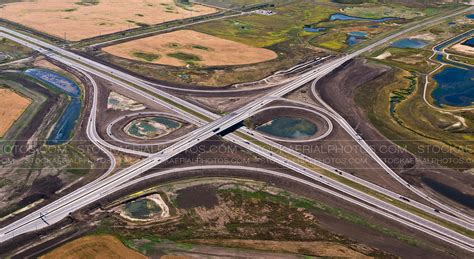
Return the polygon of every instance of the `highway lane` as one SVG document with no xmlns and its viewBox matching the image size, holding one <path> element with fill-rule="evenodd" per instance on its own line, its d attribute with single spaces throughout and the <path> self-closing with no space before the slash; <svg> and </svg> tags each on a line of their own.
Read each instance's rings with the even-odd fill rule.
<svg viewBox="0 0 474 259">
<path fill-rule="evenodd" d="M 386 202 L 341 183 L 328 177 L 321 175 L 318 171 L 310 170 L 287 158 L 275 153 L 271 154 L 266 150 L 254 145 L 249 145 L 247 141 L 242 141 L 228 134 L 227 138 L 234 143 L 243 146 L 247 146 L 248 149 L 259 155 L 296 172 L 333 188 L 345 194 L 360 200 L 405 219 L 419 226 L 435 232 L 450 240 L 451 243 L 469 251 L 474 251 L 473 239 L 447 228 L 436 224 L 426 219 Z"/>
<path fill-rule="evenodd" d="M 260 168 L 242 166 L 226 165 L 207 165 L 205 166 L 193 166 L 182 168 L 175 168 L 149 174 L 132 180 L 117 188 L 110 191 L 112 193 L 125 189 L 138 183 L 150 180 L 154 178 L 180 172 L 206 170 L 224 170 L 247 171 L 256 172 L 269 175 L 288 180 L 297 182 L 311 187 L 339 198 L 383 216 L 428 234 L 436 237 L 446 242 L 451 243 L 451 240 L 438 233 L 422 227 L 398 215 L 394 215 L 378 208 L 369 205 L 361 201 L 345 195 L 315 183 L 294 176 L 271 170 Z"/>
<path fill-rule="evenodd" d="M 139 79 L 144 83 L 150 85 L 155 86 L 161 89 L 165 89 L 170 90 L 177 92 L 192 93 L 206 93 L 210 94 L 227 93 L 249 93 L 255 91 L 260 91 L 281 86 L 293 80 L 295 76 L 297 76 L 305 70 L 313 66 L 316 66 L 327 60 L 331 58 L 331 56 L 327 56 L 319 57 L 309 61 L 298 64 L 288 69 L 278 71 L 264 79 L 252 82 L 249 82 L 232 85 L 233 88 L 223 89 L 194 89 L 179 87 L 169 86 L 148 81 L 149 80 Z M 258 86 L 253 85 L 260 82 L 264 82 L 268 85 Z M 282 79 L 277 77 L 285 76 L 285 75 L 293 74 L 287 78 Z M 252 87 L 247 87 L 250 85 Z"/>
<path fill-rule="evenodd" d="M 393 199 L 415 207 L 427 213 L 444 219 L 448 221 L 453 222 L 468 229 L 473 229 L 472 219 L 469 221 L 441 212 L 434 211 L 434 208 L 414 200 L 407 201 L 401 198 L 401 195 L 375 184 L 351 174 L 341 169 L 336 168 L 327 164 L 298 152 L 293 149 L 272 141 L 267 138 L 267 136 L 263 135 L 257 131 L 246 128 L 244 128 L 239 131 L 245 132 L 261 142 L 272 147 L 275 150 L 281 150 L 298 158 L 320 167 L 334 174 L 352 181 L 370 189 L 375 190 Z M 337 122 L 339 123 L 338 116 L 323 108 L 303 102 L 286 99 L 278 99 L 287 102 L 306 106 L 319 111 L 327 115 Z"/>
<path fill-rule="evenodd" d="M 262 103 L 259 105 L 264 105 Z M 276 95 L 278 95 L 277 93 Z M 281 94 L 281 93 L 280 92 L 280 94 Z"/>
<path fill-rule="evenodd" d="M 237 116 L 243 116 L 240 114 L 233 113 L 229 116 L 225 116 L 223 120 L 219 120 L 215 123 L 209 124 L 209 127 L 203 127 L 203 131 L 199 129 L 194 132 L 190 134 L 190 143 L 177 143 L 169 148 L 171 149 L 164 154 L 170 153 L 170 154 L 179 149 L 192 145 L 205 139 L 206 135 L 208 137 L 213 135 L 226 128 L 231 126 L 240 121 L 240 118 Z M 141 172 L 146 170 L 150 164 L 143 164 L 139 163 L 131 167 L 129 173 L 124 173 L 128 178 L 132 175 L 141 173 Z M 346 61 L 344 60 L 339 60 L 340 63 L 335 62 L 328 64 L 326 70 L 319 68 L 319 71 L 312 71 L 316 77 L 328 72 Z M 273 92 L 273 96 L 277 96 L 280 94 L 284 94 L 292 90 L 289 88 L 295 88 L 299 86 L 297 85 L 301 83 L 312 79 L 311 78 L 306 78 L 302 81 L 297 82 L 297 84 L 292 85 L 287 88 L 277 92 Z M 152 158 L 152 160 L 147 159 L 143 161 L 152 163 L 156 163 L 157 158 Z M 265 100 L 256 104 L 262 106 L 265 104 Z M 116 181 L 113 179 L 107 179 L 107 183 Z M 244 111 L 245 115 L 249 114 L 249 111 Z"/>
<path fill-rule="evenodd" d="M 324 133 L 311 138 L 297 139 L 291 139 L 287 138 L 287 139 L 282 138 L 274 137 L 270 135 L 265 135 L 266 138 L 271 140 L 276 141 L 291 143 L 305 143 L 317 141 L 325 138 L 330 135 L 333 130 L 333 124 L 331 120 L 326 116 L 322 113 L 317 110 L 296 106 L 281 105 L 272 105 L 272 106 L 260 109 L 252 115 L 263 112 L 268 110 L 275 109 L 283 108 L 287 109 L 300 110 L 308 112 L 314 114 L 319 117 L 323 119 L 323 121 L 327 124 L 328 128 Z M 241 131 L 245 134 L 247 133 L 245 130 Z M 253 131 L 255 133 L 257 132 Z"/>
<path fill-rule="evenodd" d="M 157 30 L 140 34 L 124 37 L 111 40 L 90 45 L 89 47 L 94 47 L 94 48 L 106 45 L 110 45 L 117 44 L 125 40 L 129 40 L 138 39 L 146 37 L 153 36 L 160 33 L 169 32 L 179 29 L 203 23 L 225 19 L 232 18 L 249 14 L 252 12 L 240 12 L 236 14 L 227 15 L 209 19 L 204 20 L 185 24 L 171 27 L 165 29 Z"/>
<path fill-rule="evenodd" d="M 103 140 L 99 135 L 97 131 L 97 127 L 96 116 L 98 111 L 97 109 L 98 97 L 98 93 L 97 86 L 94 80 L 86 73 L 82 73 L 91 81 L 93 88 L 93 96 L 92 105 L 87 124 L 86 130 L 86 134 L 89 139 L 95 145 L 109 158 L 110 165 L 107 171 L 94 181 L 96 182 L 101 181 L 112 173 L 117 164 L 115 157 L 112 152 L 109 151 L 106 147 L 108 143 Z"/>
<path fill-rule="evenodd" d="M 115 124 L 125 119 L 139 116 L 143 115 L 156 116 L 165 116 L 173 118 L 174 116 L 173 114 L 162 112 L 155 112 L 149 111 L 151 112 L 137 112 L 118 117 L 109 123 L 106 128 L 106 132 L 109 137 L 114 141 L 117 143 L 120 143 L 131 146 L 156 146 L 170 144 L 175 142 L 185 137 L 186 136 L 182 136 L 174 139 L 166 140 L 155 139 L 152 143 L 137 143 L 123 140 L 118 138 L 113 134 L 112 129 Z M 151 155 L 150 153 L 147 154 Z"/>
<path fill-rule="evenodd" d="M 467 228 L 472 229 L 472 224 L 459 219 L 448 214 L 437 212 L 433 208 L 421 203 L 414 201 L 407 201 L 401 198 L 403 196 L 376 185 L 338 169 L 306 156 L 297 152 L 296 151 L 276 143 L 269 140 L 268 136 L 262 136 L 259 132 L 245 128 L 240 131 L 241 132 L 247 134 L 264 143 L 271 146 L 276 150 L 282 150 L 294 156 L 319 166 L 335 174 L 339 175 L 343 174 L 343 177 L 384 194 L 391 198 L 418 208 L 434 216 L 442 218 L 448 221 L 454 222 L 459 225 Z M 305 105 L 314 109 L 312 110 L 301 108 L 310 112 L 314 112 L 314 110 L 327 114 L 336 121 L 340 118 L 326 110 L 316 106 L 312 106 L 305 103 L 297 102 L 292 100 L 282 99 L 288 102 L 292 102 L 301 105 Z M 262 112 L 266 110 L 280 107 L 283 108 L 285 107 L 293 109 L 296 107 L 292 106 L 284 106 L 280 105 L 278 106 L 273 106 L 257 110 L 254 114 Z M 332 122 L 329 121 L 330 126 L 327 132 L 318 138 L 319 139 L 326 137 L 332 130 Z M 234 135 L 233 139 L 241 142 L 244 140 Z M 110 123 L 108 129 L 109 135 L 114 136 L 110 130 Z M 219 118 L 219 115 L 214 115 L 213 119 Z M 321 114 L 317 114 L 324 118 L 326 117 Z M 316 141 L 314 140 L 304 140 L 307 141 Z M 116 120 L 122 119 L 121 117 Z"/>
<path fill-rule="evenodd" d="M 335 118 L 340 126 L 343 127 L 346 132 L 351 135 L 354 140 L 377 162 L 380 166 L 396 180 L 401 184 L 405 186 L 409 189 L 414 193 L 428 201 L 441 209 L 449 212 L 466 221 L 471 224 L 471 230 L 473 221 L 472 217 L 453 209 L 449 206 L 438 201 L 432 198 L 407 182 L 389 167 L 375 152 L 364 140 L 352 127 L 351 125 L 320 97 L 316 89 L 317 80 L 315 80 L 312 85 L 311 89 L 314 96 L 321 105 L 335 115 Z"/>
<path fill-rule="evenodd" d="M 89 117 L 88 126 L 91 125 L 88 129 L 87 133 L 91 135 L 89 139 L 105 153 L 109 156 L 115 157 L 109 150 L 104 148 L 104 147 L 121 152 L 129 154 L 137 155 L 147 157 L 151 154 L 148 153 L 139 151 L 140 150 L 132 150 L 124 148 L 119 147 L 111 144 L 102 139 L 99 135 L 97 131 L 96 125 L 97 125 L 96 119 L 98 111 L 97 109 L 98 95 L 98 89 L 97 85 L 95 81 L 87 72 L 81 71 L 88 79 L 93 87 L 93 97 L 92 108 L 91 113 Z M 115 168 L 115 163 L 112 167 Z"/>
</svg>

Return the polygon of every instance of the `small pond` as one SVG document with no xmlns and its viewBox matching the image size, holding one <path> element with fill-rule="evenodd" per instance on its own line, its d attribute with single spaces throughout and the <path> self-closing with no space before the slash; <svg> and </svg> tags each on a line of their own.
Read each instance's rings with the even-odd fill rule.
<svg viewBox="0 0 474 259">
<path fill-rule="evenodd" d="M 425 46 L 429 43 L 423 40 L 411 38 L 404 38 L 406 39 L 401 39 L 396 41 L 391 45 L 392 47 L 401 48 L 408 48 L 417 49 L 425 47 Z"/>
<path fill-rule="evenodd" d="M 454 67 L 448 67 L 433 76 L 433 78 L 437 84 L 436 88 L 432 91 L 432 97 L 436 105 L 440 106 L 445 105 L 455 106 L 460 107 L 473 105 L 474 99 L 474 69 L 466 69 Z"/>
<path fill-rule="evenodd" d="M 474 47 L 474 38 L 471 38 L 467 40 L 462 43 L 462 45 L 471 46 L 469 47 Z"/>
<path fill-rule="evenodd" d="M 314 28 L 310 27 L 304 27 L 304 31 L 309 32 L 310 32 L 314 33 L 324 31 L 328 29 L 325 27 L 318 27 Z"/>
<path fill-rule="evenodd" d="M 133 121 L 128 124 L 125 128 L 125 132 L 131 136 L 143 139 L 154 139 L 165 135 L 181 127 L 181 123 L 177 121 L 167 118 L 158 116 L 156 117 L 152 117 L 140 118 Z"/>
<path fill-rule="evenodd" d="M 70 100 L 64 111 L 58 120 L 49 136 L 47 142 L 48 145 L 56 145 L 66 143 L 69 139 L 80 115 L 82 103 L 80 96 L 81 96 L 81 91 L 79 86 L 72 80 L 58 73 L 49 70 L 32 68 L 34 69 L 28 69 L 23 73 L 44 83 L 49 87 L 55 90 L 68 95 Z"/>
<path fill-rule="evenodd" d="M 339 13 L 335 13 L 330 16 L 330 21 L 335 21 L 339 20 L 344 21 L 349 21 L 353 20 L 358 21 L 363 21 L 382 22 L 398 19 L 398 18 L 393 17 L 375 18 L 365 18 L 361 17 L 351 16 L 345 14 Z"/>
<path fill-rule="evenodd" d="M 27 69 L 24 73 L 28 75 L 47 84 L 52 87 L 62 91 L 73 97 L 80 97 L 80 89 L 78 85 L 72 80 L 56 72 L 44 69 L 38 69 L 34 68 L 32 69 Z"/>
<path fill-rule="evenodd" d="M 466 15 L 466 17 L 470 19 L 474 19 L 474 14 L 470 14 Z"/>
<path fill-rule="evenodd" d="M 132 201 L 125 204 L 124 210 L 127 215 L 132 218 L 139 219 L 148 219 L 157 214 L 161 212 L 161 209 L 158 204 L 153 201 L 149 199 L 141 199 L 133 201 Z"/>
<path fill-rule="evenodd" d="M 284 117 L 278 117 L 256 128 L 258 131 L 277 137 L 285 138 L 296 139 L 304 138 L 313 136 L 317 131 L 317 126 L 305 119 L 301 118 L 288 117 L 282 116 Z"/>
<path fill-rule="evenodd" d="M 353 46 L 353 45 L 357 44 L 367 38 L 367 34 L 368 33 L 359 31 L 355 31 L 353 32 L 349 32 L 347 37 L 346 42 L 349 46 Z"/>
</svg>

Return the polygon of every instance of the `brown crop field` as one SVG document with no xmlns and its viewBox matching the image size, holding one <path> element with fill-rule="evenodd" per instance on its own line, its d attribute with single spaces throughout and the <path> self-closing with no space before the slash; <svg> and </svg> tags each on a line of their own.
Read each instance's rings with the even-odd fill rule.
<svg viewBox="0 0 474 259">
<path fill-rule="evenodd" d="M 277 54 L 270 50 L 251 46 L 229 40 L 223 39 L 210 35 L 190 30 L 181 30 L 136 40 L 103 48 L 105 52 L 124 58 L 143 61 L 158 64 L 176 66 L 184 66 L 190 63 L 206 66 L 240 65 L 257 63 L 266 61 L 277 58 Z"/>
<path fill-rule="evenodd" d="M 95 0 L 36 0 L 29 2 L 18 2 L 6 4 L 1 8 L 0 17 L 23 25 L 45 33 L 69 40 L 76 41 L 100 35 L 112 33 L 132 28 L 154 24 L 162 23 L 168 21 L 213 13 L 217 11 L 216 9 L 196 4 L 185 8 L 177 6 L 173 0 Z"/>
<path fill-rule="evenodd" d="M 9 89 L 0 88 L 0 100 L 2 100 L 0 107 L 0 137 L 2 137 L 8 130 L 11 126 L 21 115 L 24 112 L 31 102 L 31 100 L 20 95 Z"/>
<path fill-rule="evenodd" d="M 67 243 L 64 245 L 40 257 L 41 259 L 60 258 L 64 259 L 83 258 L 89 258 L 132 259 L 142 259 L 147 257 L 135 251 L 128 248 L 115 237 L 108 235 L 99 235 L 95 236 L 88 236 L 77 239 Z"/>
</svg>

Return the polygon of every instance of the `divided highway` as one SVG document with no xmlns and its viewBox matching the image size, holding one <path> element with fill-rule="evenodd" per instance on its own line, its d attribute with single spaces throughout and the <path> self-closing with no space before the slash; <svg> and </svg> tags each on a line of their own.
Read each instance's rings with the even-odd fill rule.
<svg viewBox="0 0 474 259">
<path fill-rule="evenodd" d="M 187 135 L 182 139 L 157 154 L 152 155 L 126 169 L 120 171 L 100 181 L 96 181 L 81 188 L 5 227 L 0 230 L 0 242 L 5 241 L 19 234 L 28 232 L 45 226 L 42 220 L 47 220 L 50 224 L 59 221 L 69 214 L 103 197 L 113 190 L 155 166 L 202 141 L 207 139 L 240 122 L 271 101 L 284 95 L 313 80 L 321 77 L 332 71 L 345 62 L 368 50 L 385 43 L 407 32 L 441 20 L 448 17 L 434 19 L 390 36 L 365 48 L 340 58 L 330 61 L 323 65 L 303 74 L 296 80 L 283 86 L 256 100 L 238 110 L 209 123 L 216 116 L 212 113 L 148 85 L 141 80 L 120 71 L 108 67 L 57 47 L 6 28 L 0 27 L 0 35 L 18 42 L 34 49 L 65 64 L 109 80 L 149 99 L 153 100 L 182 115 L 191 122 L 203 126 Z M 381 209 L 415 224 L 420 228 L 442 235 L 443 239 L 465 249 L 472 251 L 472 239 L 389 204 L 378 200 L 371 196 L 357 191 L 338 182 L 327 179 L 319 181 L 324 183 L 365 201 Z M 315 177 L 314 172 L 307 169 L 285 158 L 272 155 L 255 145 L 251 145 L 246 141 L 233 135 L 228 135 L 226 138 L 291 169 L 309 177 Z M 100 142 L 100 138 L 91 131 L 90 138 L 94 141 Z M 90 117 L 96 117 L 92 113 Z"/>
</svg>

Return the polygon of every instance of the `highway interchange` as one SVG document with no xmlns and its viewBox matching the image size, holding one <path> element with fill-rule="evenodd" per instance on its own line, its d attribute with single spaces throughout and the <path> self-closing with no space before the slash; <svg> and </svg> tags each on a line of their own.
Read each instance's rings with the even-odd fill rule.
<svg viewBox="0 0 474 259">
<path fill-rule="evenodd" d="M 347 61 L 359 55 L 391 40 L 407 32 L 447 18 L 439 18 L 411 27 L 345 56 L 330 60 L 310 71 L 299 75 L 297 79 L 289 82 L 239 109 L 222 117 L 151 86 L 147 82 L 47 43 L 1 26 L 1 36 L 6 37 L 38 51 L 51 58 L 85 73 L 94 86 L 94 97 L 93 108 L 88 123 L 87 134 L 91 141 L 103 150 L 114 164 L 115 160 L 109 149 L 145 156 L 146 158 L 128 168 L 109 176 L 113 167 L 105 174 L 95 181 L 86 185 L 5 227 L 0 230 L 0 241 L 4 242 L 17 235 L 48 226 L 44 223 L 43 218 L 50 224 L 60 221 L 73 212 L 96 201 L 113 192 L 121 189 L 134 178 L 172 157 L 242 121 L 273 101 L 298 88 L 327 74 Z M 89 74 L 103 78 L 157 103 L 183 116 L 186 120 L 200 127 L 155 155 L 138 151 L 123 150 L 101 139 L 96 130 L 97 98 L 97 87 L 93 79 Z M 247 139 L 251 138 L 280 149 L 299 159 L 305 160 L 333 173 L 340 174 L 356 182 L 361 183 L 388 196 L 398 199 L 399 195 L 328 166 L 282 146 L 247 128 L 242 128 L 235 134 L 227 134 L 225 138 L 283 166 L 291 169 L 314 180 L 318 181 L 350 196 L 364 201 L 366 205 L 377 209 L 382 214 L 389 214 L 391 218 L 395 217 L 402 223 L 409 225 L 467 250 L 473 251 L 472 239 L 452 230 L 434 223 L 428 220 L 334 180 L 304 166 L 287 157 L 271 152 Z M 414 192 L 455 216 L 444 213 L 437 213 L 429 206 L 411 201 L 409 205 L 448 221 L 472 230 L 472 218 L 457 211 L 428 197 L 415 188 L 408 186 Z M 381 165 L 383 169 L 404 185 L 407 183 L 390 169 L 355 132 L 345 120 L 327 105 L 325 112 L 340 125 L 363 147 L 367 145 L 369 154 Z"/>
</svg>

